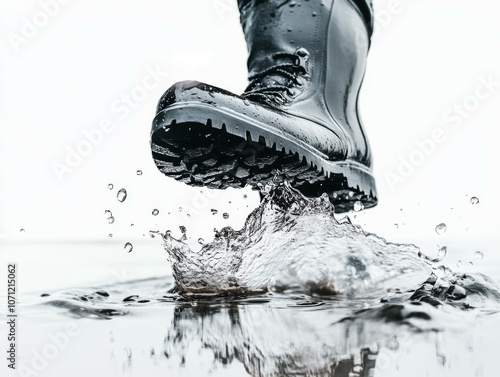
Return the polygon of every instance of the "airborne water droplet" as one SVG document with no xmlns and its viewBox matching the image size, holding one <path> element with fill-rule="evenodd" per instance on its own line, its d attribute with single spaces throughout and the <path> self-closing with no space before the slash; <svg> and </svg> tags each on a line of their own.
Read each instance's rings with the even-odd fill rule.
<svg viewBox="0 0 500 377">
<path fill-rule="evenodd" d="M 479 199 L 476 197 L 472 197 L 470 200 L 471 204 L 474 205 L 479 204 Z"/>
<path fill-rule="evenodd" d="M 113 234 L 111 233 L 108 235 L 111 239 L 113 236 Z"/>
<path fill-rule="evenodd" d="M 115 220 L 115 218 L 113 216 L 111 211 L 109 210 L 105 210 L 105 214 L 109 224 L 113 224 Z"/>
<path fill-rule="evenodd" d="M 22 228 L 20 230 L 21 233 L 25 232 L 25 230 L 26 229 Z"/>
<path fill-rule="evenodd" d="M 117 198 L 119 202 L 124 202 L 126 200 L 127 196 L 127 191 L 123 188 L 119 190 L 117 194 Z"/>
<path fill-rule="evenodd" d="M 441 235 L 445 233 L 447 229 L 447 228 L 446 224 L 442 223 L 439 223 L 435 228 L 436 233 L 439 235 Z"/>
<path fill-rule="evenodd" d="M 229 214 L 227 213 L 223 213 L 223 217 L 224 219 L 228 219 L 229 218 Z"/>
<path fill-rule="evenodd" d="M 448 247 L 445 246 L 441 247 L 438 251 L 438 258 L 443 259 L 445 256 L 446 258 L 447 252 L 447 248 Z"/>
<path fill-rule="evenodd" d="M 159 214 L 159 210 L 157 209 L 153 209 L 152 214 L 153 216 L 157 216 Z"/>
<path fill-rule="evenodd" d="M 183 234 L 185 234 L 187 230 L 185 226 L 179 226 L 179 228 Z"/>
<path fill-rule="evenodd" d="M 199 244 L 203 245 L 204 243 L 204 239 L 203 238 L 199 238 L 198 241 Z"/>
<path fill-rule="evenodd" d="M 137 170 L 136 173 L 139 177 L 140 176 L 143 174 L 142 170 Z"/>
<path fill-rule="evenodd" d="M 215 209 L 211 209 L 211 211 L 212 215 L 216 215 L 218 212 L 219 211 Z"/>
<path fill-rule="evenodd" d="M 480 251 L 476 251 L 474 254 L 474 257 L 477 259 L 482 260 L 484 258 L 484 254 Z"/>
<path fill-rule="evenodd" d="M 360 201 L 356 201 L 353 206 L 353 209 L 355 212 L 359 212 L 363 210 L 364 208 L 364 206 L 362 202 Z"/>
<path fill-rule="evenodd" d="M 107 186 L 109 190 L 112 190 L 114 188 L 113 184 L 109 183 L 111 184 L 107 184 L 109 185 Z"/>
<path fill-rule="evenodd" d="M 133 249 L 133 245 L 129 242 L 127 242 L 124 246 L 125 251 L 126 251 L 130 253 Z"/>
<path fill-rule="evenodd" d="M 462 262 L 463 261 L 459 260 L 456 265 L 457 265 L 457 268 L 461 268 L 462 266 Z"/>
</svg>

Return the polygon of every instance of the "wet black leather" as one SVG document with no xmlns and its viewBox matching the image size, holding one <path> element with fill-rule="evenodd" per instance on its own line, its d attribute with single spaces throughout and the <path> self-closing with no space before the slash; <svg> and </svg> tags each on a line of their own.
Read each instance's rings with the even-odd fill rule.
<svg viewBox="0 0 500 377">
<path fill-rule="evenodd" d="M 177 106 L 182 107 L 191 104 L 196 106 L 206 104 L 237 115 L 244 122 L 259 122 L 275 129 L 284 137 L 291 136 L 314 149 L 313 153 L 333 161 L 354 161 L 371 169 L 371 153 L 358 113 L 357 105 L 358 95 L 364 74 L 372 21 L 370 14 L 366 16 L 349 0 L 310 0 L 294 1 L 272 0 L 239 0 L 242 24 L 249 51 L 248 64 L 250 84 L 242 95 L 238 96 L 225 90 L 194 81 L 181 82 L 174 85 L 163 95 L 158 104 L 155 122 L 159 126 L 164 118 L 161 114 Z M 368 2 L 365 9 L 371 9 Z"/>
<path fill-rule="evenodd" d="M 321 123 L 313 121 L 310 116 L 308 119 L 277 110 L 273 106 L 257 104 L 241 96 L 236 95 L 225 90 L 196 81 L 184 81 L 175 84 L 167 90 L 160 100 L 158 107 L 158 114 L 162 114 L 160 109 L 169 109 L 169 114 L 177 109 L 184 112 L 182 118 L 183 122 L 194 121 L 199 121 L 200 115 L 194 111 L 201 110 L 209 119 L 212 112 L 228 112 L 239 115 L 242 119 L 242 123 L 246 121 L 270 126 L 284 136 L 292 136 L 301 141 L 304 145 L 314 149 L 316 154 L 322 154 L 323 158 L 333 160 L 345 160 L 347 153 L 346 143 L 344 142 Z M 153 130 L 158 128 L 165 122 L 162 116 L 156 116 L 153 125 Z M 278 145 L 279 149 L 285 145 Z"/>
<path fill-rule="evenodd" d="M 363 77 L 373 23 L 370 3 L 359 0 L 355 2 L 348 0 L 305 0 L 299 1 L 267 0 L 240 0 L 238 3 L 241 15 L 241 21 L 249 51 L 248 66 L 250 85 L 242 96 L 253 102 L 279 110 L 283 116 L 291 116 L 320 126 L 310 125 L 308 132 L 323 140 L 323 144 L 317 148 L 331 158 L 352 160 L 371 167 L 371 154 L 357 109 L 357 100 Z M 324 127 L 330 132 L 325 137 Z"/>
</svg>

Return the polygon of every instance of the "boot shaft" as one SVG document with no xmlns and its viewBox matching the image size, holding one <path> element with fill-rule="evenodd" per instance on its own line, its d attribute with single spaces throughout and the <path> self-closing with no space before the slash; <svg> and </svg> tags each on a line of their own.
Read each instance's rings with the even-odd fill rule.
<svg viewBox="0 0 500 377">
<path fill-rule="evenodd" d="M 242 25 L 249 51 L 248 66 L 250 86 L 246 89 L 252 93 L 256 89 L 266 101 L 270 98 L 275 106 L 297 116 L 305 116 L 331 129 L 343 139 L 347 146 L 346 157 L 370 165 L 370 152 L 357 110 L 357 98 L 364 74 L 373 21 L 371 3 L 363 0 L 304 0 L 300 1 L 268 0 L 238 0 Z M 271 94 L 266 97 L 261 94 L 268 87 Z M 276 91 L 280 88 L 286 87 L 284 94 Z"/>
</svg>

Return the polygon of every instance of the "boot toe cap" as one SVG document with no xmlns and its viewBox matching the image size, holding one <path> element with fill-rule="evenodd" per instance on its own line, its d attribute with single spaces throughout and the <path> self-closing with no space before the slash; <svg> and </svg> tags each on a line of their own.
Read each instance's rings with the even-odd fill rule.
<svg viewBox="0 0 500 377">
<path fill-rule="evenodd" d="M 191 103 L 195 102 L 215 105 L 214 99 L 215 95 L 220 94 L 227 96 L 237 97 L 232 93 L 224 90 L 196 80 L 184 80 L 186 81 L 181 81 L 174 84 L 163 94 L 158 103 L 157 108 L 157 114 L 171 106 L 191 102 Z"/>
</svg>

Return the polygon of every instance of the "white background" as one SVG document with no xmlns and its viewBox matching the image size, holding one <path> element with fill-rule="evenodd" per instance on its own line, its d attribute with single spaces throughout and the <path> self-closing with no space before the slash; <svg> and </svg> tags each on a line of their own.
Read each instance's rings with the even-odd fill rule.
<svg viewBox="0 0 500 377">
<path fill-rule="evenodd" d="M 149 151 L 149 131 L 159 96 L 176 81 L 194 78 L 240 94 L 246 86 L 246 50 L 234 0 L 145 0 L 69 1 L 44 19 L 39 1 L 1 1 L 0 7 L 0 192 L 0 243 L 13 241 L 102 240 L 128 240 L 147 239 L 149 230 L 173 229 L 178 235 L 178 225 L 186 225 L 192 238 L 209 237 L 213 228 L 228 225 L 240 227 L 245 217 L 258 203 L 257 193 L 231 190 L 218 193 L 198 210 L 193 198 L 200 191 L 168 179 L 156 170 Z M 358 214 L 355 220 L 366 229 L 395 241 L 434 245 L 455 242 L 481 243 L 486 256 L 495 252 L 496 227 L 500 85 L 481 101 L 456 130 L 443 118 L 448 110 L 473 96 L 482 78 L 500 83 L 500 4 L 497 0 L 375 1 L 377 23 L 360 102 L 361 113 L 373 148 L 380 203 L 376 208 Z M 441 143 L 406 177 L 393 187 L 385 180 L 388 172 L 397 174 L 401 158 L 406 159 L 417 149 L 417 142 L 430 137 L 436 128 L 444 130 L 446 141 Z M 85 138 L 83 131 L 90 132 L 106 119 L 112 120 L 113 128 L 69 173 L 58 176 L 53 169 L 54 163 L 65 163 L 69 149 L 75 149 Z M 143 98 L 125 113 L 112 108 L 117 101 L 136 90 L 151 69 L 164 73 L 155 88 L 146 91 Z M 26 20 L 37 24 L 35 33 L 16 45 L 13 34 L 22 38 Z M 116 200 L 117 188 L 127 188 L 129 196 L 123 204 Z M 442 236 L 435 235 L 434 226 L 446 222 L 449 230 Z M 104 214 L 105 209 L 113 210 L 116 222 L 109 226 Z M 470 196 L 479 196 L 480 205 L 470 205 Z M 155 207 L 161 211 L 156 218 L 150 214 Z M 210 215 L 211 207 L 219 210 L 218 215 Z M 221 218 L 224 211 L 230 214 L 228 221 Z M 114 190 L 107 190 L 108 183 L 114 184 Z"/>
</svg>

